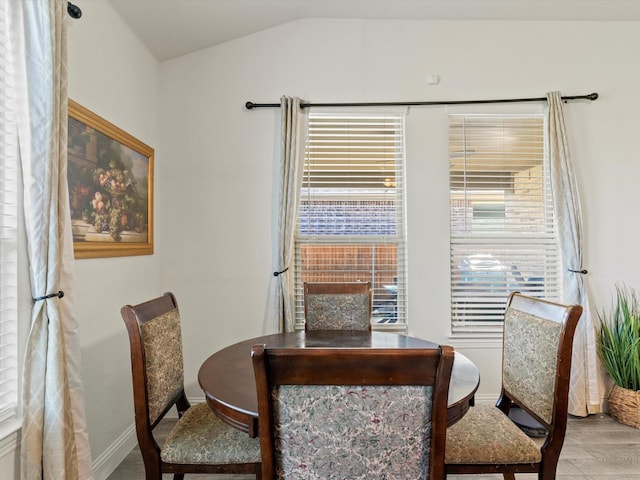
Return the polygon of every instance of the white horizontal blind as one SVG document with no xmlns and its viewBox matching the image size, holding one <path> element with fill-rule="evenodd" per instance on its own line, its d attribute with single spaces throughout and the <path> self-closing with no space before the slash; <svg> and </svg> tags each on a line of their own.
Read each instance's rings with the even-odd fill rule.
<svg viewBox="0 0 640 480">
<path fill-rule="evenodd" d="M 16 414 L 18 401 L 17 388 L 17 228 L 17 145 L 15 91 L 14 75 L 10 59 L 7 2 L 0 2 L 0 422 Z"/>
<path fill-rule="evenodd" d="M 543 115 L 525 116 L 489 116 L 451 115 L 449 125 L 450 183 L 450 222 L 452 331 L 460 333 L 501 331 L 506 297 L 514 290 L 537 297 L 553 299 L 559 298 L 559 248 L 555 228 L 547 158 L 544 145 L 544 119 Z"/>
<path fill-rule="evenodd" d="M 303 282 L 320 282 L 371 281 L 373 289 L 373 328 L 387 328 L 404 330 L 406 318 L 406 257 L 404 191 L 404 115 L 336 115 L 310 113 L 303 181 L 296 239 L 296 323 L 300 326 L 304 323 Z"/>
</svg>

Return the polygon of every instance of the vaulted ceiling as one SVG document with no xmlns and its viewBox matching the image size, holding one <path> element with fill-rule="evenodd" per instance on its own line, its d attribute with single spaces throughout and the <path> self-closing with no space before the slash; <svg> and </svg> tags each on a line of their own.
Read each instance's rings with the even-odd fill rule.
<svg viewBox="0 0 640 480">
<path fill-rule="evenodd" d="M 304 18 L 414 19 L 455 20 L 513 20 L 640 21 L 640 0 L 110 0 L 117 12 L 160 62 L 288 22 Z M 82 8 L 82 0 L 74 1 Z"/>
</svg>

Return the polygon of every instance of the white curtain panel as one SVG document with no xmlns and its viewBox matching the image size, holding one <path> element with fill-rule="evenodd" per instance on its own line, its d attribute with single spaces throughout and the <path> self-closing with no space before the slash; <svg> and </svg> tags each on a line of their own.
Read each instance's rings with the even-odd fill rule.
<svg viewBox="0 0 640 480">
<path fill-rule="evenodd" d="M 569 400 L 569 414 L 581 416 L 602 411 L 594 326 L 586 288 L 586 271 L 583 266 L 582 249 L 582 230 L 580 201 L 571 161 L 560 92 L 549 92 L 547 96 L 548 104 L 547 115 L 548 141 L 551 169 L 551 181 L 563 263 L 563 301 L 568 304 L 579 304 L 583 306 L 583 313 L 574 338 Z"/>
<path fill-rule="evenodd" d="M 26 348 L 23 379 L 21 451 L 21 479 L 69 480 L 92 479 L 91 458 L 86 427 L 80 371 L 80 353 L 77 322 L 72 312 L 73 302 L 71 270 L 73 259 L 73 250 L 67 184 L 67 89 L 66 0 L 13 0 L 10 2 L 13 45 L 17 65 L 18 83 L 19 138 L 24 187 L 24 208 L 30 270 L 31 294 L 34 299 L 62 291 L 64 296 L 34 301 L 29 335 Z"/>
<path fill-rule="evenodd" d="M 274 331 L 293 331 L 295 326 L 295 300 L 294 243 L 301 188 L 308 116 L 300 106 L 301 100 L 296 97 L 281 96 L 281 132 L 279 193 L 277 253 L 276 271 L 273 273 L 276 279 L 275 298 L 277 309 L 272 329 Z"/>
</svg>

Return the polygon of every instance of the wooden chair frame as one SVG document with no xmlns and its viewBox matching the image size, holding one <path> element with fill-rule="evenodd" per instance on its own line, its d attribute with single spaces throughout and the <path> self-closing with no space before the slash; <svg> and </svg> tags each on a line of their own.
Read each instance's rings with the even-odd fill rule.
<svg viewBox="0 0 640 480">
<path fill-rule="evenodd" d="M 187 398 L 183 388 L 153 424 L 150 418 L 149 401 L 147 385 L 146 361 L 143 341 L 140 329 L 140 325 L 152 320 L 163 314 L 178 308 L 177 302 L 173 293 L 167 292 L 162 296 L 134 306 L 126 305 L 121 308 L 121 313 L 129 335 L 130 344 L 136 430 L 139 447 L 143 458 L 147 480 L 160 480 L 163 473 L 173 473 L 176 480 L 182 479 L 185 473 L 235 473 L 256 474 L 256 478 L 260 479 L 260 463 L 226 464 L 179 464 L 165 463 L 161 458 L 161 449 L 154 436 L 153 431 L 171 408 L 175 405 L 180 418 L 190 407 L 190 403 Z"/>
<path fill-rule="evenodd" d="M 515 473 L 538 473 L 539 480 L 552 480 L 556 478 L 557 465 L 566 433 L 570 377 L 574 334 L 583 309 L 580 305 L 564 305 L 524 295 L 514 291 L 508 298 L 507 306 L 546 319 L 557 321 L 563 325 L 558 345 L 552 416 L 550 423 L 546 421 L 517 399 L 503 385 L 496 406 L 507 416 L 512 405 L 516 405 L 526 412 L 546 429 L 548 433 L 541 447 L 541 459 L 540 463 L 519 464 L 446 464 L 446 474 L 489 474 L 502 473 L 505 480 L 515 480 Z"/>
<path fill-rule="evenodd" d="M 304 296 L 304 304 L 305 330 L 308 330 L 307 315 L 307 299 L 308 295 L 316 295 L 329 294 L 333 295 L 346 294 L 368 294 L 369 298 L 369 309 L 368 313 L 369 321 L 369 330 L 371 330 L 372 302 L 373 298 L 372 287 L 372 282 L 304 282 L 303 286 Z"/>
<path fill-rule="evenodd" d="M 276 478 L 275 430 L 272 391 L 276 385 L 433 385 L 429 473 L 429 480 L 444 478 L 444 459 L 447 418 L 447 402 L 450 378 L 454 357 L 454 349 L 448 345 L 433 349 L 363 349 L 339 348 L 282 349 L 267 348 L 263 345 L 255 345 L 252 350 L 252 354 L 258 397 L 259 429 L 262 457 L 262 478 L 267 480 Z"/>
</svg>

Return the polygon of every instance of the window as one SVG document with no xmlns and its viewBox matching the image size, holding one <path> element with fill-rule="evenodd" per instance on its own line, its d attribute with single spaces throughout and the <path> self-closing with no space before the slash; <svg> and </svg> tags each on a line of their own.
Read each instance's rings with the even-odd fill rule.
<svg viewBox="0 0 640 480">
<path fill-rule="evenodd" d="M 9 55 L 9 46 L 7 2 L 0 2 L 0 422 L 16 415 L 18 402 L 17 383 L 17 191 L 17 151 L 16 114 L 14 80 Z"/>
<path fill-rule="evenodd" d="M 514 290 L 537 297 L 553 299 L 559 298 L 559 247 L 555 229 L 547 157 L 544 146 L 544 119 L 542 115 L 520 116 L 493 116 L 451 115 L 449 123 L 450 185 L 450 240 L 452 333 L 487 332 L 500 332 L 506 297 Z"/>
<path fill-rule="evenodd" d="M 404 194 L 404 115 L 329 115 L 311 113 L 309 123 L 296 241 L 296 322 L 299 327 L 304 324 L 303 282 L 328 282 L 371 281 L 373 292 L 373 328 L 405 330 L 406 320 L 406 248 Z"/>
</svg>

